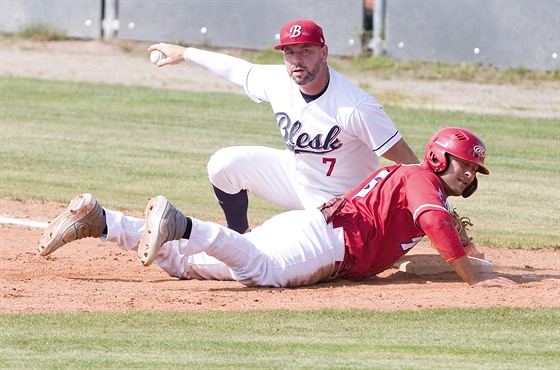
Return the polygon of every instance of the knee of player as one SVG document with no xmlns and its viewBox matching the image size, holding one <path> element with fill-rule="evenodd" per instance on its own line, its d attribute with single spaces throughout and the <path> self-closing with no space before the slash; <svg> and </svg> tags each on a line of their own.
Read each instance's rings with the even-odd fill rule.
<svg viewBox="0 0 560 370">
<path fill-rule="evenodd" d="M 207 169 L 210 181 L 215 185 L 219 185 L 220 180 L 231 170 L 235 170 L 234 167 L 237 161 L 236 158 L 236 149 L 228 147 L 220 149 L 213 154 L 210 158 L 207 165 Z"/>
</svg>

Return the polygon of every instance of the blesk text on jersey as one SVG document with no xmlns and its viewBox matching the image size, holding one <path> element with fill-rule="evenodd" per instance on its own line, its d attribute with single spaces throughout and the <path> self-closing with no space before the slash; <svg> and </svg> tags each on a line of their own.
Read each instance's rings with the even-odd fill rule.
<svg viewBox="0 0 560 370">
<path fill-rule="evenodd" d="M 337 125 L 332 126 L 326 135 L 320 134 L 313 135 L 302 131 L 303 124 L 299 121 L 293 123 L 287 114 L 283 113 L 276 113 L 275 116 L 283 138 L 288 149 L 296 153 L 305 153 L 322 154 L 329 153 L 343 146 L 343 143 L 337 138 L 341 131 L 340 127 Z"/>
</svg>

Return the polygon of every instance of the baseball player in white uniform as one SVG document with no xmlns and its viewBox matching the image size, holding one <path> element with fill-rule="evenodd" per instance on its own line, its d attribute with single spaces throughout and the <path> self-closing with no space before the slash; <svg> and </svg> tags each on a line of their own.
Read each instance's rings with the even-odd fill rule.
<svg viewBox="0 0 560 370">
<path fill-rule="evenodd" d="M 243 233 L 250 229 L 247 216 L 248 204 L 247 190 L 276 205 L 291 210 L 314 208 L 335 196 L 341 195 L 376 169 L 381 155 L 397 163 L 417 163 L 418 159 L 376 99 L 353 84 L 327 64 L 328 51 L 321 27 L 311 20 L 297 20 L 285 24 L 280 30 L 280 42 L 274 49 L 283 51 L 285 65 L 258 65 L 228 55 L 175 45 L 159 43 L 149 47 L 149 51 L 159 51 L 164 55 L 156 64 L 160 67 L 189 61 L 244 88 L 246 95 L 256 102 L 269 101 L 287 149 L 282 150 L 259 146 L 239 146 L 220 149 L 209 160 L 207 172 L 230 229 Z"/>
</svg>

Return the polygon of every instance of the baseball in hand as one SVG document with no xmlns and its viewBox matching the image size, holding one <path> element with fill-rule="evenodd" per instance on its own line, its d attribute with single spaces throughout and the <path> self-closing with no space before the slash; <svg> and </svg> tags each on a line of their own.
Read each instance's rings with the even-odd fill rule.
<svg viewBox="0 0 560 370">
<path fill-rule="evenodd" d="M 151 63 L 155 64 L 160 60 L 164 58 L 164 56 L 162 52 L 158 50 L 153 50 L 150 55 L 150 59 Z"/>
</svg>

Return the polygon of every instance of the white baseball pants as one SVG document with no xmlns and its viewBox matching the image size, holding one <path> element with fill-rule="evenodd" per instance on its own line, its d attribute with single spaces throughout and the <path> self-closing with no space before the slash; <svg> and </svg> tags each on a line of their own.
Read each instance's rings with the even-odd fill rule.
<svg viewBox="0 0 560 370">
<path fill-rule="evenodd" d="M 247 286 L 296 287 L 329 280 L 336 273 L 337 263 L 344 259 L 345 248 L 342 228 L 334 229 L 331 224 L 326 224 L 322 213 L 316 209 L 291 211 L 275 216 L 247 234 L 241 234 L 217 224 L 193 219 L 193 226 L 190 238 L 165 243 L 156 255 L 154 262 L 170 275 L 183 279 L 236 280 Z M 135 250 L 144 228 L 144 220 L 126 216 L 121 213 L 105 209 L 109 234 L 101 239 L 115 243 L 124 250 Z"/>
</svg>

